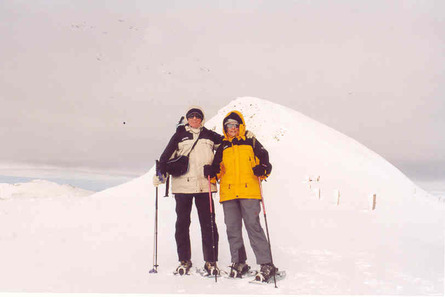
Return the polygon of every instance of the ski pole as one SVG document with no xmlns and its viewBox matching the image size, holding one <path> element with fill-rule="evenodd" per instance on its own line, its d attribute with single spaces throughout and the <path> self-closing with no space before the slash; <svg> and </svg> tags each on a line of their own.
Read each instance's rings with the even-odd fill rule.
<svg viewBox="0 0 445 297">
<path fill-rule="evenodd" d="M 155 195 L 155 218 L 154 239 L 153 258 L 153 269 L 148 272 L 150 273 L 157 273 L 157 267 L 159 266 L 157 263 L 157 257 L 158 237 L 158 186 L 156 186 Z M 156 174 L 158 174 L 158 162 L 156 159 Z"/>
<path fill-rule="evenodd" d="M 212 240 L 213 258 L 216 265 L 216 250 L 215 241 L 214 224 L 214 220 L 215 218 L 212 206 L 213 202 L 212 197 L 211 186 L 210 175 L 208 175 L 209 193 L 209 198 L 210 212 L 211 226 Z M 219 273 L 215 273 L 215 282 L 217 282 L 217 274 Z"/>
<path fill-rule="evenodd" d="M 155 209 L 155 229 L 154 246 L 153 265 L 153 269 L 148 273 L 157 273 L 157 267 L 159 266 L 157 263 L 157 252 L 158 228 L 158 187 L 156 187 Z"/>
<path fill-rule="evenodd" d="M 272 253 L 271 246 L 270 238 L 267 220 L 266 211 L 265 206 L 263 193 L 262 186 L 261 178 L 259 176 L 258 179 L 260 188 L 261 198 L 261 199 L 263 211 L 265 223 L 267 237 L 269 248 L 270 256 L 272 264 L 275 270 L 275 265 L 273 263 Z M 274 279 L 275 288 L 277 288 L 276 279 L 276 271 L 274 271 L 273 275 Z"/>
</svg>

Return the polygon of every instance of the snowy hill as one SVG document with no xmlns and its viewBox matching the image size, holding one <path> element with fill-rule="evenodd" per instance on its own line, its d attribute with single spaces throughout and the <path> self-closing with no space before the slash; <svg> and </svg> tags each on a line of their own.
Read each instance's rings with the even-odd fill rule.
<svg viewBox="0 0 445 297">
<path fill-rule="evenodd" d="M 281 184 L 280 193 L 284 190 L 290 195 L 305 195 L 307 190 L 303 187 L 295 187 L 295 183 L 306 182 L 311 178 L 316 181 L 311 183 L 311 187 L 317 189 L 322 187 L 321 197 L 335 202 L 340 191 L 341 203 L 353 205 L 364 209 L 368 208 L 370 197 L 376 193 L 380 207 L 391 207 L 395 203 L 401 203 L 402 199 L 411 198 L 415 195 L 428 196 L 425 192 L 415 185 L 395 167 L 378 155 L 352 139 L 293 110 L 279 105 L 253 98 L 244 98 L 232 102 L 207 124 L 212 129 L 221 132 L 221 124 L 223 116 L 232 109 L 236 109 L 242 112 L 246 119 L 247 128 L 253 131 L 257 137 L 271 152 L 271 161 L 276 167 L 270 181 L 277 185 Z M 288 184 L 291 179 L 294 183 Z"/>
<path fill-rule="evenodd" d="M 44 180 L 33 180 L 30 182 L 24 183 L 8 184 L 4 183 L 0 183 L 0 199 L 34 198 L 46 198 L 63 197 L 61 196 L 70 197 L 76 197 L 87 196 L 93 194 L 94 192 L 74 187 L 70 185 L 60 185 L 56 183 Z"/>
<path fill-rule="evenodd" d="M 278 287 L 250 285 L 246 280 L 203 279 L 199 276 L 175 277 L 171 273 L 177 267 L 176 247 L 174 241 L 175 204 L 173 197 L 163 198 L 164 186 L 159 187 L 159 274 L 147 274 L 153 264 L 154 205 L 155 190 L 152 184 L 153 168 L 146 174 L 127 183 L 84 198 L 70 200 L 0 201 L 0 291 L 54 292 L 230 294 L 373 294 L 444 295 L 444 204 L 415 185 L 398 170 L 381 157 L 350 138 L 308 118 L 293 110 L 257 98 L 240 98 L 231 102 L 205 125 L 221 133 L 221 120 L 228 111 L 235 109 L 243 113 L 249 130 L 253 131 L 269 152 L 273 166 L 272 176 L 263 185 L 274 259 L 277 266 L 287 271 L 287 278 L 278 283 Z M 221 206 L 216 204 L 215 210 L 220 238 L 219 266 L 223 268 L 231 264 Z M 203 265 L 197 210 L 193 210 L 191 231 L 192 239 L 192 261 L 197 268 Z M 256 268 L 253 254 L 246 240 L 249 264 Z M 375 194 L 376 199 L 375 210 L 372 201 Z"/>
</svg>

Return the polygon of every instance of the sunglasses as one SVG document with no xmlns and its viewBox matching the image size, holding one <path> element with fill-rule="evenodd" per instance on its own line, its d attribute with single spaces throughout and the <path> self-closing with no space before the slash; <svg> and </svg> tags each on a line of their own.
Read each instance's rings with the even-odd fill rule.
<svg viewBox="0 0 445 297">
<path fill-rule="evenodd" d="M 239 128 L 239 124 L 227 124 L 226 127 L 229 128 Z"/>
<path fill-rule="evenodd" d="M 202 121 L 202 116 L 198 113 L 196 112 L 191 113 L 187 118 L 189 118 L 187 119 L 194 118 L 201 119 Z"/>
</svg>

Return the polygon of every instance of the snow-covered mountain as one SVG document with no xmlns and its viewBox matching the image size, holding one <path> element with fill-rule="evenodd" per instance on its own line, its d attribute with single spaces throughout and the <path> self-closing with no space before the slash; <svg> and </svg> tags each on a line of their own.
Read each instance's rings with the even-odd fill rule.
<svg viewBox="0 0 445 297">
<path fill-rule="evenodd" d="M 93 194 L 94 192 L 82 189 L 66 184 L 62 185 L 52 182 L 45 180 L 37 180 L 39 179 L 24 183 L 6 184 L 8 183 L 0 183 L 0 199 L 34 198 L 42 198 L 67 197 L 76 197 L 87 196 Z"/>
<path fill-rule="evenodd" d="M 293 110 L 264 100 L 244 97 L 231 102 L 205 124 L 209 128 L 221 132 L 222 119 L 228 111 L 236 109 L 243 113 L 248 127 L 268 150 L 273 168 L 272 174 L 263 187 L 275 265 L 287 272 L 287 278 L 279 282 L 278 287 L 250 285 L 247 280 L 203 279 L 199 276 L 175 277 L 171 273 L 177 267 L 176 247 L 174 241 L 175 205 L 173 197 L 164 198 L 164 186 L 159 186 L 159 225 L 158 274 L 147 274 L 153 264 L 155 189 L 152 185 L 153 167 L 144 175 L 127 183 L 84 198 L 72 200 L 36 200 L 32 202 L 5 200 L 0 207 L 0 291 L 133 293 L 244 294 L 373 294 L 444 295 L 444 204 L 415 185 L 397 169 L 381 157 L 352 139 Z M 215 208 L 220 240 L 219 266 L 223 268 L 231 264 L 221 207 L 217 203 Z M 199 225 L 194 209 L 191 229 L 192 243 L 192 261 L 196 267 L 203 265 Z M 256 264 L 252 251 L 248 248 L 248 263 L 256 269 Z M 246 236 L 246 246 L 250 247 Z"/>
<path fill-rule="evenodd" d="M 247 128 L 253 131 L 261 142 L 271 151 L 271 161 L 274 166 L 274 172 L 270 180 L 281 194 L 284 189 L 286 195 L 303 195 L 307 193 L 307 187 L 296 187 L 295 183 L 307 182 L 313 180 L 310 184 L 313 189 L 321 189 L 321 197 L 330 201 L 336 201 L 339 191 L 341 204 L 354 205 L 364 209 L 368 208 L 370 197 L 376 194 L 380 207 L 392 207 L 394 203 L 400 203 L 405 199 L 411 198 L 417 195 L 428 195 L 415 185 L 395 167 L 378 155 L 352 139 L 295 111 L 280 105 L 253 98 L 244 98 L 232 102 L 218 113 L 207 125 L 216 131 L 221 132 L 221 122 L 225 114 L 232 109 L 236 109 L 242 112 L 246 119 Z"/>
</svg>

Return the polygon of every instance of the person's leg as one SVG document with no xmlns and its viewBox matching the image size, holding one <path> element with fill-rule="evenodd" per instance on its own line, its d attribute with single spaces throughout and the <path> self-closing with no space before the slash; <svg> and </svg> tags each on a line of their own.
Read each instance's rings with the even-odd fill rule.
<svg viewBox="0 0 445 297">
<path fill-rule="evenodd" d="M 243 241 L 242 230 L 242 216 L 240 207 L 239 200 L 230 200 L 222 203 L 224 212 L 224 219 L 226 226 L 226 230 L 230 248 L 231 258 L 232 263 L 238 263 L 245 262 L 247 258 L 245 249 Z"/>
<path fill-rule="evenodd" d="M 259 214 L 261 211 L 260 201 L 252 199 L 240 199 L 240 206 L 243 220 L 247 231 L 251 246 L 253 250 L 256 257 L 257 264 L 261 264 L 270 263 L 271 260 L 268 241 L 266 237 L 265 233 L 260 223 Z"/>
<path fill-rule="evenodd" d="M 175 228 L 176 228 L 175 235 L 176 242 L 177 246 L 177 250 L 179 261 L 184 261 L 191 260 L 191 249 L 189 229 L 191 220 L 190 221 L 190 216 L 191 212 L 193 195 L 185 194 L 175 194 L 176 206 L 176 210 L 177 218 Z"/>
<path fill-rule="evenodd" d="M 204 261 L 209 262 L 216 262 L 218 259 L 218 248 L 219 236 L 215 220 L 213 199 L 212 198 L 213 223 L 211 219 L 209 195 L 208 193 L 201 193 L 195 195 L 195 204 L 197 208 L 201 228 L 202 242 Z M 213 225 L 213 234 L 212 231 L 212 223 Z"/>
</svg>

